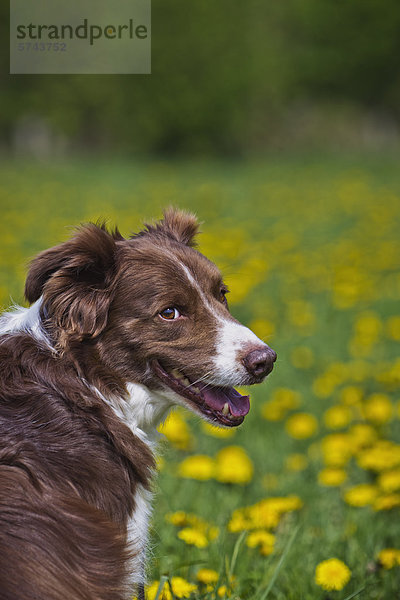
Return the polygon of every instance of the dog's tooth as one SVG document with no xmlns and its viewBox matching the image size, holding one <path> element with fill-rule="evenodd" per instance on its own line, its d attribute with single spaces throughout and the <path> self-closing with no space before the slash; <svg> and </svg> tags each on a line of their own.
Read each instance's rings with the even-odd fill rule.
<svg viewBox="0 0 400 600">
<path fill-rule="evenodd" d="M 190 382 L 188 378 L 184 377 L 182 377 L 181 380 L 181 382 L 187 386 L 191 385 L 190 384 Z"/>
<path fill-rule="evenodd" d="M 198 386 L 194 385 L 191 386 L 191 387 L 193 391 L 197 392 L 195 393 L 200 393 L 200 390 Z"/>
<path fill-rule="evenodd" d="M 229 405 L 227 401 L 224 405 L 223 410 L 222 408 L 222 413 L 225 417 L 226 416 L 229 414 Z"/>
<path fill-rule="evenodd" d="M 178 379 L 182 379 L 184 377 L 182 373 L 181 373 L 176 369 L 172 369 L 171 371 L 171 375 Z"/>
</svg>

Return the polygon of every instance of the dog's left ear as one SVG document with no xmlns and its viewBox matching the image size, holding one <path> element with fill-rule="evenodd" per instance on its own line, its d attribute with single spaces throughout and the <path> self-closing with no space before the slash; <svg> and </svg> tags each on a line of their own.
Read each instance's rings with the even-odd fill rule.
<svg viewBox="0 0 400 600">
<path fill-rule="evenodd" d="M 199 230 L 199 224 L 195 215 L 188 212 L 170 207 L 163 212 L 163 219 L 157 222 L 153 225 L 146 225 L 146 229 L 137 235 L 141 236 L 149 234 L 154 234 L 164 236 L 191 247 L 196 245 L 195 237 Z"/>
<path fill-rule="evenodd" d="M 26 282 L 25 295 L 29 302 L 34 302 L 42 295 L 43 304 L 60 335 L 59 343 L 63 346 L 71 339 L 79 341 L 85 338 L 95 337 L 103 330 L 107 323 L 109 306 L 112 298 L 112 291 L 116 268 L 116 239 L 123 239 L 117 232 L 110 234 L 103 225 L 96 225 L 91 223 L 79 229 L 73 239 L 41 253 L 32 261 Z"/>
</svg>

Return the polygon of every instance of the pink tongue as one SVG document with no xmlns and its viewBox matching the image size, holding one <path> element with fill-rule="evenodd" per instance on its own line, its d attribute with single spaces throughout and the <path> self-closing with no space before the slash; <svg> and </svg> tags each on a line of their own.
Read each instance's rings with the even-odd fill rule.
<svg viewBox="0 0 400 600">
<path fill-rule="evenodd" d="M 230 412 L 234 417 L 245 416 L 249 411 L 250 407 L 249 396 L 243 396 L 233 388 L 209 387 L 204 386 L 202 389 L 202 394 L 206 404 L 212 409 L 218 411 L 222 411 L 225 403 L 228 403 Z"/>
</svg>

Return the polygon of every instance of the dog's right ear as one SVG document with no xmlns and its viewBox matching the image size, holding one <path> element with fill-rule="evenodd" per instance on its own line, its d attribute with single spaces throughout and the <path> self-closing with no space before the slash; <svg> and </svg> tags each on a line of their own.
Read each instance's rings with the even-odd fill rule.
<svg viewBox="0 0 400 600">
<path fill-rule="evenodd" d="M 75 236 L 66 242 L 41 253 L 32 261 L 26 282 L 25 295 L 30 304 L 42 296 L 44 304 L 57 325 L 67 333 L 79 338 L 98 335 L 107 322 L 108 310 L 111 299 L 111 289 L 115 276 L 116 241 L 123 239 L 117 230 L 110 234 L 103 225 L 96 225 L 91 223 L 78 230 Z"/>
</svg>

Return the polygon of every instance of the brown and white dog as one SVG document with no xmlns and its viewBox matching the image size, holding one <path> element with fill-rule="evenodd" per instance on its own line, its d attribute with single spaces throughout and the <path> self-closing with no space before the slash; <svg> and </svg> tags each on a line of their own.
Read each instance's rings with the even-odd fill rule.
<svg viewBox="0 0 400 600">
<path fill-rule="evenodd" d="M 225 296 L 228 291 L 216 266 L 193 248 L 198 225 L 194 215 L 169 209 L 161 221 L 126 240 L 116 230 L 110 234 L 104 226 L 91 224 L 82 227 L 71 240 L 39 254 L 31 263 L 24 292 L 31 308 L 16 308 L 0 318 L 0 600 L 120 600 L 128 598 L 135 586 L 143 587 L 145 555 L 156 428 L 174 405 L 183 405 L 213 423 L 229 427 L 239 425 L 249 410 L 249 400 L 230 386 L 259 383 L 272 370 L 276 353 L 230 315 Z"/>
</svg>

